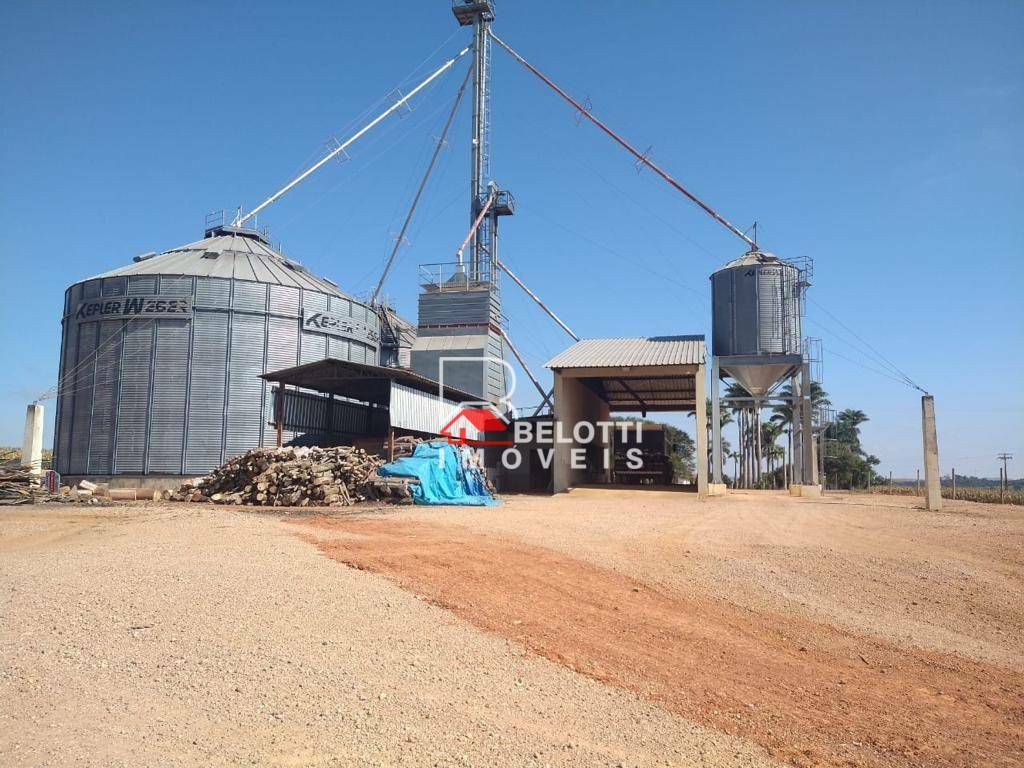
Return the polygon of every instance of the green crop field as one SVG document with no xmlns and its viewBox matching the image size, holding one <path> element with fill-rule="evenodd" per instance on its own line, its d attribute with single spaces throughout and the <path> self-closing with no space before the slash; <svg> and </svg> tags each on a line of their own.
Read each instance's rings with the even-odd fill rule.
<svg viewBox="0 0 1024 768">
<path fill-rule="evenodd" d="M 957 486 L 955 494 L 955 500 L 960 500 L 987 503 L 1001 503 L 999 488 L 985 487 L 965 487 Z M 876 486 L 869 492 L 876 494 L 907 496 L 923 496 L 923 490 L 919 492 L 914 486 Z M 1007 489 L 1002 498 L 1002 503 L 1024 505 L 1024 491 Z M 943 498 L 954 499 L 953 490 L 951 487 L 943 486 L 941 490 Z"/>
</svg>

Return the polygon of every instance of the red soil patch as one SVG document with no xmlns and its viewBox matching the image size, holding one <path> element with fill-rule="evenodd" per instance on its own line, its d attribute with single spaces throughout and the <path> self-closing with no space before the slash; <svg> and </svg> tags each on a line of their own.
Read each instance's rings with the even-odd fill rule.
<svg viewBox="0 0 1024 768">
<path fill-rule="evenodd" d="M 687 719 L 760 743 L 776 758 L 800 766 L 983 766 L 1024 765 L 1024 674 L 946 654 L 908 649 L 790 616 L 746 611 L 727 604 L 657 591 L 642 582 L 550 550 L 449 526 L 389 520 L 313 518 L 292 523 L 321 529 L 321 534 L 305 537 L 328 556 L 350 566 L 381 573 L 479 627 L 521 643 L 537 653 L 588 676 L 646 696 Z M 341 536 L 324 539 L 326 530 Z"/>
</svg>

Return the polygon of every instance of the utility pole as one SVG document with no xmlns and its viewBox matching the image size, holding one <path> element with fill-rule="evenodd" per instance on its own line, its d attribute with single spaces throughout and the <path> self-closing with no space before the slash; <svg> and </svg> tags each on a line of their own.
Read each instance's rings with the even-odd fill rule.
<svg viewBox="0 0 1024 768">
<path fill-rule="evenodd" d="M 1008 484 L 1008 471 L 1007 462 L 1014 458 L 1011 453 L 1004 452 L 997 455 L 997 459 L 1002 461 L 1003 463 L 1000 486 L 1000 501 L 1003 502 L 1003 495 Z"/>
</svg>

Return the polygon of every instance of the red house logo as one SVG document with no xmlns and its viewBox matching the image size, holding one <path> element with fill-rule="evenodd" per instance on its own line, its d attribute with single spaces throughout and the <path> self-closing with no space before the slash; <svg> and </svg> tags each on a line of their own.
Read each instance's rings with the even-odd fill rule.
<svg viewBox="0 0 1024 768">
<path fill-rule="evenodd" d="M 509 439 L 484 439 L 488 433 L 506 433 L 508 428 L 508 421 L 488 407 L 465 407 L 458 410 L 453 418 L 441 428 L 440 434 L 446 437 L 451 444 L 478 446 L 513 445 L 513 441 Z M 468 435 L 478 435 L 472 438 Z"/>
</svg>

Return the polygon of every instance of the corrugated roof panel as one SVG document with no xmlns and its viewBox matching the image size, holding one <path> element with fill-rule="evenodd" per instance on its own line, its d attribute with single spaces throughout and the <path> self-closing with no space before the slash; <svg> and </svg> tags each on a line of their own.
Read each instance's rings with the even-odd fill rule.
<svg viewBox="0 0 1024 768">
<path fill-rule="evenodd" d="M 265 260 L 257 258 L 250 259 L 250 264 L 253 270 L 257 280 L 261 282 L 279 284 L 273 273 L 266 265 Z"/>
<path fill-rule="evenodd" d="M 294 276 L 293 272 L 283 266 L 283 263 L 271 260 L 267 260 L 263 262 L 265 267 L 274 274 L 276 284 L 297 288 L 304 287 Z"/>
<path fill-rule="evenodd" d="M 233 278 L 308 289 L 335 296 L 349 298 L 336 286 L 302 268 L 293 269 L 285 265 L 290 261 L 257 237 L 231 233 L 215 235 L 165 252 L 151 258 L 103 273 L 100 277 L 151 274 L 174 274 Z M 208 251 L 217 252 L 217 258 L 204 258 Z"/>
<path fill-rule="evenodd" d="M 236 279 L 254 281 L 257 279 L 256 275 L 251 265 L 251 257 L 245 254 L 241 254 L 233 260 L 234 271 L 233 275 Z"/>
<path fill-rule="evenodd" d="M 704 364 L 706 355 L 704 335 L 676 336 L 625 338 L 583 339 L 546 362 L 545 367 L 555 369 L 567 368 L 677 365 Z"/>
<path fill-rule="evenodd" d="M 420 336 L 415 341 L 415 350 L 420 351 L 448 351 L 472 349 L 479 349 L 487 345 L 489 338 L 486 334 L 467 334 L 454 336 Z"/>
<path fill-rule="evenodd" d="M 226 252 L 222 252 L 215 258 L 203 258 L 199 268 L 205 267 L 205 274 L 212 277 L 225 278 L 234 278 L 236 270 L 235 265 L 240 259 L 244 259 L 244 255 Z"/>
</svg>

